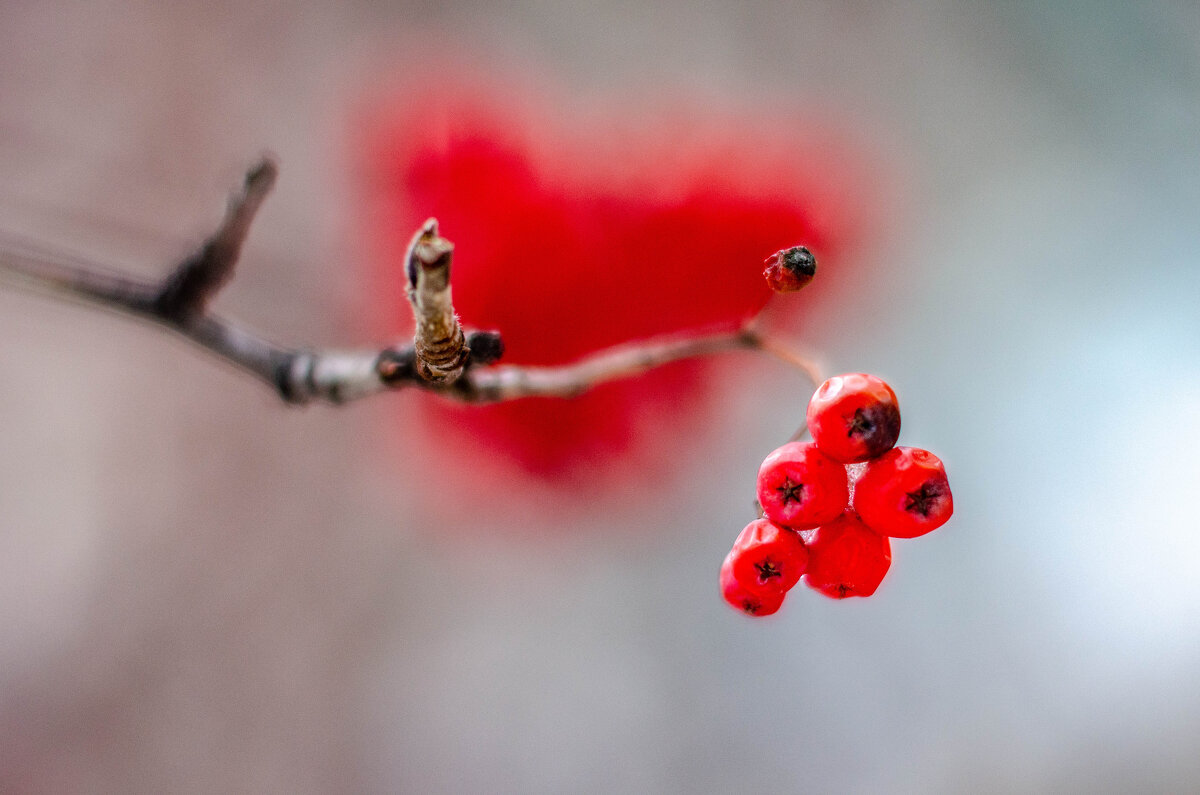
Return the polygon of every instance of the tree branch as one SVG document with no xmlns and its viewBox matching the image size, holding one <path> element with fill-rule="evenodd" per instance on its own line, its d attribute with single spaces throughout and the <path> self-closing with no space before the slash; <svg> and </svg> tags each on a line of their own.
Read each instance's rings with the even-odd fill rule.
<svg viewBox="0 0 1200 795">
<path fill-rule="evenodd" d="M 492 365 L 504 353 L 501 335 L 490 331 L 464 331 L 452 307 L 450 284 L 451 243 L 440 236 L 435 218 L 427 221 L 415 235 L 407 253 L 407 294 L 417 320 L 413 343 L 359 351 L 300 350 L 276 345 L 208 311 L 209 303 L 232 276 L 250 226 L 277 177 L 277 166 L 266 158 L 249 171 L 242 190 L 232 198 L 220 227 L 196 253 L 182 261 L 160 282 L 133 278 L 66 256 L 15 244 L 0 250 L 0 276 L 15 283 L 100 306 L 168 328 L 271 386 L 287 403 L 302 404 L 319 401 L 339 404 L 379 392 L 411 386 L 470 403 L 491 403 L 529 397 L 573 397 L 603 382 L 631 377 L 671 362 L 740 350 L 765 352 L 804 372 L 816 385 L 821 380 L 812 364 L 761 333 L 753 321 L 739 330 L 716 333 L 690 333 L 615 346 L 566 365 L 554 367 Z"/>
<path fill-rule="evenodd" d="M 497 402 L 528 397 L 575 397 L 601 383 L 635 376 L 668 363 L 739 350 L 763 350 L 761 341 L 752 331 L 742 330 L 696 335 L 680 334 L 616 346 L 602 350 L 571 364 L 554 367 L 500 365 L 492 368 L 470 370 L 466 379 L 467 384 L 458 390 L 460 398 L 472 402 Z"/>
</svg>

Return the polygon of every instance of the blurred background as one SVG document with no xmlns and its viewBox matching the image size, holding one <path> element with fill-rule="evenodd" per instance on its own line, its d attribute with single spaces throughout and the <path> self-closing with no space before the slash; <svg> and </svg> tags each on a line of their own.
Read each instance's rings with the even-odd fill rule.
<svg viewBox="0 0 1200 795">
<path fill-rule="evenodd" d="M 1200 13 L 1193 4 L 949 3 L 596 2 L 54 3 L 0 1 L 0 226 L 8 236 L 48 243 L 145 276 L 160 274 L 211 231 L 245 167 L 264 149 L 279 156 L 283 177 L 254 229 L 238 276 L 217 307 L 279 342 L 346 346 L 387 339 L 400 327 L 363 239 L 359 119 L 418 59 L 530 75 L 530 85 L 611 115 L 622 97 L 686 96 L 726 116 L 812 108 L 815 128 L 843 142 L 868 178 L 856 235 L 822 263 L 832 277 L 797 297 L 797 346 L 816 355 L 826 372 L 871 371 L 889 378 L 905 410 L 902 443 L 929 448 L 946 460 L 958 512 L 942 531 L 894 546 L 894 566 L 875 597 L 834 603 L 799 585 L 777 617 L 752 622 L 717 597 L 716 568 L 751 512 L 759 461 L 795 429 L 809 391 L 794 373 L 750 356 L 711 370 L 709 431 L 672 444 L 670 473 L 614 457 L 595 466 L 634 468 L 620 487 L 586 489 L 513 473 L 510 499 L 465 517 L 442 491 L 405 423 L 426 415 L 415 395 L 384 396 L 343 408 L 288 409 L 255 382 L 155 328 L 15 289 L 0 289 L 0 784 L 2 792 L 283 792 L 1182 791 L 1200 788 L 1200 588 L 1197 529 L 1200 249 Z"/>
</svg>

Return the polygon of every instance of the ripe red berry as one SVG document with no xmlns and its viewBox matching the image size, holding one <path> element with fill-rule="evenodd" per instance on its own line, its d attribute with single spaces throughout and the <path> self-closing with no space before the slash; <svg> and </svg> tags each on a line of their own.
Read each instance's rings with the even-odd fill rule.
<svg viewBox="0 0 1200 795">
<path fill-rule="evenodd" d="M 758 500 L 767 518 L 779 524 L 795 529 L 808 529 L 832 520 L 843 511 L 849 498 L 846 468 L 825 455 L 813 442 L 791 442 L 777 449 L 767 456 L 760 468 L 757 483 Z"/>
<path fill-rule="evenodd" d="M 847 510 L 837 519 L 816 529 L 808 542 L 810 562 L 804 579 L 809 586 L 829 597 L 839 599 L 854 596 L 866 597 L 873 594 L 889 569 L 891 561 L 890 542 L 863 523 L 853 511 Z"/>
<path fill-rule="evenodd" d="M 830 378 L 817 389 L 810 401 L 807 411 L 807 426 L 815 442 L 825 454 L 842 463 L 862 462 L 877 457 L 893 447 L 899 435 L 901 422 L 896 395 L 890 386 L 876 376 L 859 373 L 851 373 Z"/>
<path fill-rule="evenodd" d="M 785 592 L 798 582 L 808 564 L 808 552 L 795 531 L 781 527 L 766 519 L 759 519 L 749 523 L 735 541 L 731 553 L 733 575 L 746 589 L 754 593 Z"/>
<path fill-rule="evenodd" d="M 720 586 L 723 598 L 733 607 L 750 616 L 765 616 L 775 613 L 782 605 L 785 595 L 783 591 L 758 593 L 748 590 L 732 574 L 732 560 L 735 554 L 731 552 L 726 558 L 721 568 L 720 577 Z"/>
<path fill-rule="evenodd" d="M 772 290 L 776 292 L 792 292 L 800 290 L 812 281 L 816 272 L 816 260 L 806 247 L 793 247 L 775 253 L 765 260 L 764 276 Z"/>
<path fill-rule="evenodd" d="M 864 522 L 878 533 L 897 538 L 911 538 L 925 534 L 943 525 L 953 513 L 953 500 L 944 467 L 940 459 L 930 452 L 917 448 L 899 447 L 868 463 L 855 488 L 854 506 Z"/>
</svg>

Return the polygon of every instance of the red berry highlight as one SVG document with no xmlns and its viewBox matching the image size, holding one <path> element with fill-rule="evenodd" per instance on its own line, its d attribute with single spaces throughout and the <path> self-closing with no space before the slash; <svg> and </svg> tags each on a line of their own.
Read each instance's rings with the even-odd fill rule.
<svg viewBox="0 0 1200 795">
<path fill-rule="evenodd" d="M 806 585 L 831 598 L 840 599 L 854 596 L 867 597 L 874 593 L 889 569 L 891 561 L 890 542 L 863 523 L 853 511 L 848 510 L 836 520 L 817 529 L 807 543 L 810 559 L 805 578 Z"/>
<path fill-rule="evenodd" d="M 923 535 L 943 525 L 953 513 L 953 499 L 943 464 L 936 455 L 918 448 L 899 447 L 868 463 L 856 486 L 853 506 L 865 523 L 878 533 L 897 538 L 911 538 Z"/>
<path fill-rule="evenodd" d="M 772 521 L 793 529 L 809 529 L 832 520 L 841 514 L 849 499 L 847 474 L 844 466 L 827 456 L 813 442 L 791 442 L 777 449 L 767 456 L 760 468 L 757 483 L 758 500 L 766 517 Z"/>
<path fill-rule="evenodd" d="M 810 401 L 807 411 L 807 426 L 816 444 L 825 454 L 842 463 L 862 462 L 879 456 L 892 448 L 898 439 L 901 422 L 896 395 L 889 385 L 875 375 L 852 373 L 829 378 L 817 389 Z"/>
<path fill-rule="evenodd" d="M 791 589 L 798 581 L 808 565 L 808 552 L 796 532 L 779 526 L 766 519 L 759 519 L 749 523 L 735 541 L 730 555 L 733 575 L 744 588 L 753 593 L 781 593 Z"/>
<path fill-rule="evenodd" d="M 720 586 L 723 598 L 734 608 L 748 615 L 758 617 L 775 613 L 783 603 L 784 591 L 759 593 L 753 592 L 746 588 L 733 576 L 732 569 L 733 552 L 731 552 L 722 565 L 720 573 Z"/>
</svg>

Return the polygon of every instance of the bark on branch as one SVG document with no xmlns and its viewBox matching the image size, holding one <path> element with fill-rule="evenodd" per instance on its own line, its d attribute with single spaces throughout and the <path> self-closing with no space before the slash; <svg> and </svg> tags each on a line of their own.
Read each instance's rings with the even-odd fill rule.
<svg viewBox="0 0 1200 795">
<path fill-rule="evenodd" d="M 209 311 L 209 303 L 231 278 L 252 221 L 277 179 L 277 166 L 265 158 L 248 171 L 242 190 L 233 196 L 221 225 L 196 253 L 176 265 L 161 281 L 137 279 L 67 256 L 23 246 L 0 248 L 0 277 L 17 284 L 102 306 L 159 325 L 188 339 L 271 386 L 287 403 L 304 404 L 319 401 L 339 404 L 382 391 L 414 387 L 475 404 L 531 397 L 572 397 L 606 381 L 630 377 L 671 362 L 739 350 L 753 350 L 770 354 L 805 372 L 816 386 L 820 379 L 812 364 L 760 333 L 753 323 L 728 332 L 683 334 L 607 348 L 573 363 L 557 367 L 493 366 L 503 353 L 502 337 L 495 331 L 464 331 L 451 302 L 450 273 L 453 245 L 439 235 L 436 219 L 429 219 L 415 235 L 407 253 L 407 293 L 417 321 L 413 342 L 357 351 L 334 351 L 279 346 Z"/>
<path fill-rule="evenodd" d="M 162 316 L 185 319 L 202 315 L 209 300 L 232 278 L 242 245 L 248 234 L 250 225 L 277 178 L 277 166 L 271 159 L 264 159 L 247 173 L 243 192 L 231 198 L 226 216 L 220 228 L 211 236 L 197 253 L 180 263 L 165 281 L 156 300 L 155 310 Z"/>
<path fill-rule="evenodd" d="M 453 246 L 449 241 L 439 236 L 437 220 L 430 218 L 413 238 L 406 257 L 408 282 L 407 294 L 416 318 L 414 341 L 417 374 L 427 381 L 437 384 L 452 384 L 461 374 L 470 354 L 462 328 L 455 314 L 451 299 L 450 274 Z"/>
</svg>

